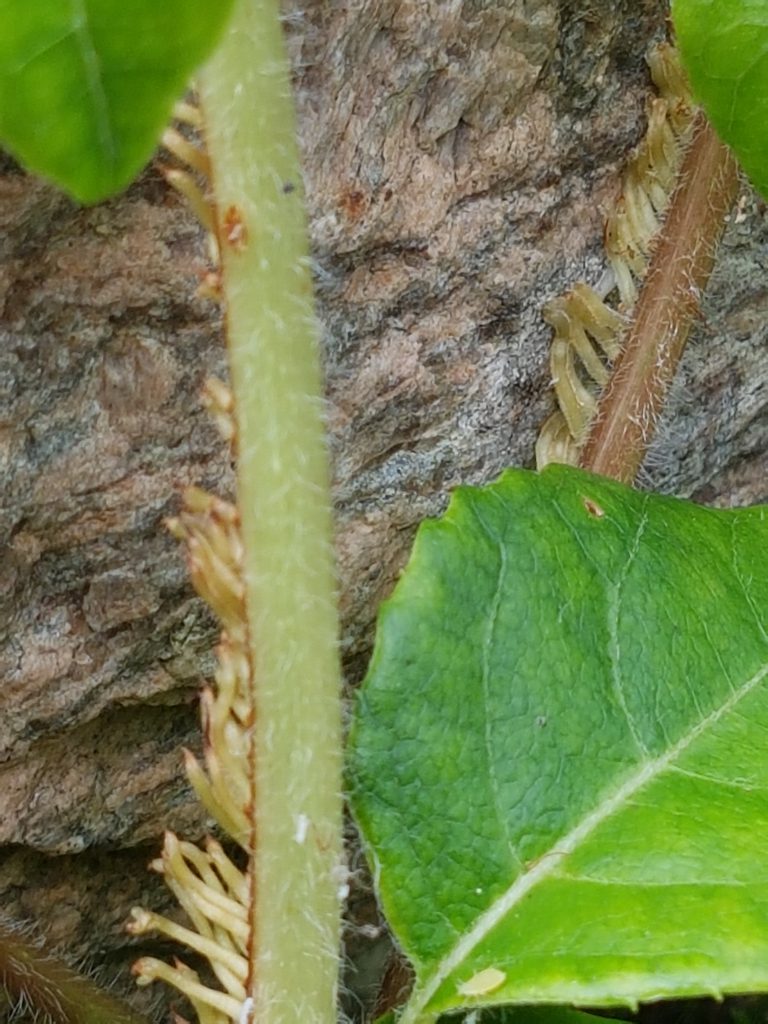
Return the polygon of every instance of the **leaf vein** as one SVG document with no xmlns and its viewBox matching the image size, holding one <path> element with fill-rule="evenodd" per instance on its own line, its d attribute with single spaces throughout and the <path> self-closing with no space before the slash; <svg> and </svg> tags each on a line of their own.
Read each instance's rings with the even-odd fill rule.
<svg viewBox="0 0 768 1024">
<path fill-rule="evenodd" d="M 476 919 L 475 923 L 438 964 L 431 976 L 415 990 L 400 1020 L 400 1024 L 416 1024 L 442 983 L 457 969 L 492 930 L 536 885 L 557 874 L 557 869 L 569 855 L 577 850 L 605 820 L 621 809 L 630 798 L 666 771 L 674 767 L 674 762 L 702 735 L 754 691 L 768 674 L 767 662 L 716 709 L 700 720 L 664 754 L 650 761 L 645 762 L 611 794 L 605 797 L 596 808 L 582 818 L 549 854 L 544 854 L 528 872 L 517 877 L 492 905 Z"/>
<path fill-rule="evenodd" d="M 739 565 L 736 535 L 737 523 L 735 519 L 731 523 L 731 538 L 732 568 L 741 588 L 747 605 L 763 640 L 768 644 L 768 635 L 761 617 L 759 608 L 750 593 L 750 588 Z"/>
<path fill-rule="evenodd" d="M 498 572 L 493 596 L 490 605 L 482 648 L 482 663 L 481 682 L 483 693 L 484 741 L 489 777 L 497 820 L 506 838 L 508 850 L 514 862 L 518 868 L 523 864 L 512 837 L 509 827 L 509 815 L 505 812 L 495 760 L 491 718 L 489 713 L 492 706 L 490 689 L 491 669 L 491 657 L 499 611 L 504 594 L 508 563 L 506 549 L 501 540 L 483 519 L 482 515 L 475 509 L 475 516 L 483 529 L 496 548 L 498 556 Z"/>
<path fill-rule="evenodd" d="M 115 138 L 111 129 L 108 98 L 104 87 L 101 64 L 93 39 L 85 0 L 71 0 L 73 16 L 73 33 L 83 64 L 89 94 L 92 99 L 97 133 L 103 153 L 110 164 L 114 164 L 116 159 Z"/>
<path fill-rule="evenodd" d="M 609 588 L 607 611 L 609 640 L 608 647 L 608 655 L 611 672 L 611 682 L 617 702 L 623 714 L 633 740 L 643 759 L 648 759 L 649 751 L 642 738 L 627 703 L 621 661 L 621 645 L 619 624 L 621 616 L 623 589 L 640 546 L 648 521 L 648 497 L 646 493 L 635 533 L 627 554 L 627 558 L 616 581 Z"/>
</svg>

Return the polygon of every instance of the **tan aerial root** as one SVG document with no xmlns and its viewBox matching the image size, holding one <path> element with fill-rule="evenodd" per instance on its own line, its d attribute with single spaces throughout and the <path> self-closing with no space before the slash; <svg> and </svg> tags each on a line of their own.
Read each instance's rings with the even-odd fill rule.
<svg viewBox="0 0 768 1024">
<path fill-rule="evenodd" d="M 162 146 L 181 166 L 174 164 L 160 164 L 159 169 L 168 184 L 183 196 L 206 232 L 208 253 L 211 267 L 203 276 L 198 291 L 199 296 L 217 301 L 221 301 L 221 287 L 219 273 L 219 249 L 216 227 L 216 214 L 210 186 L 210 162 L 200 136 L 203 124 L 200 110 L 193 98 L 176 104 L 174 108 L 174 120 L 180 127 L 172 125 L 165 130 L 161 139 Z"/>
<path fill-rule="evenodd" d="M 194 487 L 184 493 L 182 512 L 167 523 L 170 532 L 185 545 L 193 585 L 221 621 L 222 634 L 213 684 L 203 688 L 200 701 L 203 730 L 203 765 L 190 751 L 185 751 L 185 766 L 190 783 L 212 819 L 248 856 L 251 840 L 248 812 L 250 797 L 248 751 L 253 712 L 252 684 L 241 568 L 243 556 L 237 509 L 231 504 Z M 248 913 L 251 896 L 248 875 L 235 864 L 219 842 L 209 838 L 203 849 L 167 833 L 161 857 L 150 866 L 162 875 L 189 919 L 191 928 L 143 909 L 134 907 L 128 929 L 134 935 L 157 932 L 181 943 L 206 959 L 221 988 L 216 990 L 202 981 L 197 972 L 178 962 L 173 967 L 148 956 L 138 960 L 133 969 L 140 986 L 159 979 L 173 985 L 191 1001 L 202 1024 L 222 1024 L 239 1020 L 246 997 Z M 203 398 L 227 440 L 234 441 L 235 431 L 230 390 L 218 380 L 208 381 Z"/>
</svg>

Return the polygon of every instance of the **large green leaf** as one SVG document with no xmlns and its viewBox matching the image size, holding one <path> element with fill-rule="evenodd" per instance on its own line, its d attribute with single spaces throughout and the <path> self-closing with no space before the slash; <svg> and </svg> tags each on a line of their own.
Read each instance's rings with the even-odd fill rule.
<svg viewBox="0 0 768 1024">
<path fill-rule="evenodd" d="M 760 990 L 768 987 L 768 642 L 768 519 L 764 508 L 723 511 L 638 492 L 576 470 L 554 466 L 539 474 L 511 470 L 487 489 L 460 488 L 443 519 L 421 526 L 409 567 L 382 611 L 372 665 L 361 691 L 352 730 L 350 772 L 352 797 L 387 917 L 417 973 L 416 989 L 401 1024 L 460 1006 L 512 1003 L 628 1004 L 665 997 Z"/>
<path fill-rule="evenodd" d="M 600 1016 L 560 1006 L 525 1006 L 523 1007 L 499 1007 L 487 1009 L 477 1012 L 475 1019 L 465 1016 L 462 1024 L 627 1024 L 612 1018 Z"/>
<path fill-rule="evenodd" d="M 526 1006 L 524 1007 L 495 1007 L 477 1011 L 474 1018 L 465 1017 L 462 1024 L 627 1024 L 624 1022 L 576 1010 L 569 1007 L 553 1006 Z M 398 1014 L 394 1010 L 377 1019 L 376 1024 L 397 1024 Z"/>
<path fill-rule="evenodd" d="M 510 1007 L 489 1009 L 478 1014 L 477 1024 L 625 1024 L 608 1017 L 601 1017 L 566 1007 L 542 1006 L 528 1006 L 524 1007 Z"/>
<path fill-rule="evenodd" d="M 149 158 L 172 106 L 194 69 L 210 51 L 231 10 L 231 0 L 0 0 L 0 141 L 31 169 L 53 180 L 83 202 L 94 202 L 124 187 Z"/>
<path fill-rule="evenodd" d="M 673 0 L 672 10 L 679 46 L 695 92 L 720 136 L 734 149 L 748 174 L 764 195 L 768 195 L 768 3 L 764 0 Z"/>
</svg>

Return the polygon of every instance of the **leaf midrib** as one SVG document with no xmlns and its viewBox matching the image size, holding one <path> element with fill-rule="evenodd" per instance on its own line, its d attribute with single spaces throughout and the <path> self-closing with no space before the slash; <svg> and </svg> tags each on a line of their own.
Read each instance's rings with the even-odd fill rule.
<svg viewBox="0 0 768 1024">
<path fill-rule="evenodd" d="M 426 1006 L 443 983 L 517 903 L 540 882 L 552 875 L 565 858 L 571 855 L 595 830 L 637 792 L 668 769 L 685 750 L 724 716 L 729 713 L 762 682 L 768 673 L 768 663 L 764 663 L 756 673 L 739 688 L 733 691 L 720 707 L 702 719 L 662 756 L 646 762 L 610 796 L 603 800 L 599 806 L 588 814 L 552 849 L 543 853 L 528 872 L 519 876 L 507 890 L 477 919 L 475 923 L 440 962 L 427 982 L 415 990 L 400 1019 L 399 1024 L 417 1024 Z"/>
<path fill-rule="evenodd" d="M 71 0 L 73 15 L 72 31 L 82 63 L 89 92 L 92 98 L 95 125 L 104 158 L 110 166 L 114 165 L 116 156 L 115 147 L 115 138 L 112 130 L 109 112 L 109 103 L 104 83 L 99 56 L 93 38 L 90 26 L 89 14 L 85 0 Z"/>
</svg>

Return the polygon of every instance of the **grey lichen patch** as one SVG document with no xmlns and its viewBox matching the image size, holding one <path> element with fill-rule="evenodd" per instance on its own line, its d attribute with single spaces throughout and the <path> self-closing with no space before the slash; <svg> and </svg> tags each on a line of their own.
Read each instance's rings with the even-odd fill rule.
<svg viewBox="0 0 768 1024">
<path fill-rule="evenodd" d="M 406 234 L 427 235 L 446 215 L 452 203 L 469 191 L 465 184 L 481 170 L 485 181 L 471 188 L 486 188 L 505 177 L 505 163 L 519 159 L 519 148 L 511 144 L 517 118 L 527 118 L 526 105 L 546 64 L 552 59 L 557 41 L 558 9 L 553 0 L 530 2 L 478 4 L 429 2 L 379 3 L 337 13 L 333 32 L 313 53 L 316 37 L 308 31 L 302 59 L 310 61 L 305 83 L 312 88 L 319 77 L 332 106 L 326 113 L 338 129 L 330 137 L 314 132 L 304 138 L 312 184 L 310 192 L 317 241 L 325 248 L 341 249 L 390 240 Z M 301 98 L 316 104 L 316 93 L 303 92 Z M 364 78 L 357 74 L 360 66 L 367 68 Z"/>
<path fill-rule="evenodd" d="M 341 11 L 314 27 L 307 11 L 297 52 L 304 69 L 299 97 L 329 381 L 330 417 L 337 483 L 345 606 L 349 624 L 344 643 L 357 669 L 370 640 L 366 627 L 393 582 L 419 518 L 439 512 L 450 486 L 489 479 L 507 464 L 530 464 L 536 432 L 550 410 L 547 330 L 540 309 L 567 282 L 601 276 L 603 214 L 614 198 L 623 155 L 642 133 L 642 109 L 648 86 L 644 63 L 645 39 L 661 26 L 661 15 L 628 3 L 591 5 L 587 36 L 580 7 L 544 3 L 378 3 Z M 618 68 L 613 47 L 625 43 L 623 23 L 635 17 L 636 57 Z M 582 65 L 566 76 L 563 63 L 576 37 L 588 46 Z M 566 98 L 578 82 L 592 92 L 577 114 Z M 608 95 L 602 98 L 589 65 L 589 52 L 597 53 Z M 322 109 L 329 132 L 317 131 L 317 110 Z M 350 532 L 363 546 L 348 543 Z"/>
</svg>

